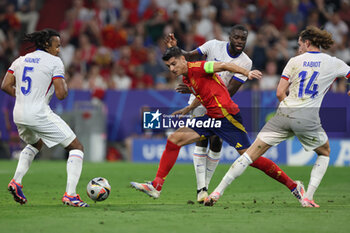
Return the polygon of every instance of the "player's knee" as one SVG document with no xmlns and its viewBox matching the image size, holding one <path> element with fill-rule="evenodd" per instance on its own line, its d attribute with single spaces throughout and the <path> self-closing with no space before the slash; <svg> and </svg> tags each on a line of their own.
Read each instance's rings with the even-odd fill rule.
<svg viewBox="0 0 350 233">
<path fill-rule="evenodd" d="M 329 156 L 331 151 L 329 144 L 328 146 L 324 148 L 324 153 L 323 151 L 322 155 L 327 156 Z"/>
<path fill-rule="evenodd" d="M 330 154 L 331 149 L 330 148 L 329 143 L 326 143 L 326 144 L 316 149 L 315 151 L 318 155 L 329 156 Z"/>
<path fill-rule="evenodd" d="M 43 141 L 41 139 L 36 143 L 31 145 L 34 147 L 39 151 L 41 150 L 43 145 Z"/>
<path fill-rule="evenodd" d="M 222 139 L 221 141 L 220 137 L 216 136 L 212 137 L 210 139 L 210 150 L 214 151 L 215 152 L 219 152 L 221 151 L 222 143 Z"/>
<path fill-rule="evenodd" d="M 180 141 L 181 141 L 179 135 L 175 132 L 173 133 L 168 136 L 168 140 L 177 145 L 179 145 Z"/>
<path fill-rule="evenodd" d="M 207 138 L 196 142 L 196 146 L 200 147 L 204 147 L 207 148 L 208 144 L 208 139 Z"/>
<path fill-rule="evenodd" d="M 74 139 L 72 143 L 67 147 L 65 148 L 68 150 L 74 150 L 74 149 L 83 151 L 84 153 L 84 148 L 80 141 L 76 138 L 77 139 Z"/>
</svg>

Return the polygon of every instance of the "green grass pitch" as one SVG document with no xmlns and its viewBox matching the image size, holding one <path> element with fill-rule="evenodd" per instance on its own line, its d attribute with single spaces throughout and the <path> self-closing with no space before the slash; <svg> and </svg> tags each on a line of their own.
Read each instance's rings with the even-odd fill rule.
<svg viewBox="0 0 350 233">
<path fill-rule="evenodd" d="M 91 208 L 76 208 L 65 206 L 60 202 L 65 189 L 66 179 L 66 166 L 64 161 L 37 161 L 33 162 L 31 168 L 23 180 L 24 187 L 23 191 L 28 199 L 28 203 L 22 206 L 14 202 L 12 197 L 7 190 L 7 185 L 12 177 L 16 167 L 17 161 L 0 161 L 0 232 L 33 233 L 47 232 L 52 233 L 72 232 L 77 233 L 108 232 L 197 232 L 201 233 L 208 232 L 270 232 L 284 233 L 289 232 L 337 232 L 350 232 L 350 167 L 331 167 L 330 166 L 314 198 L 321 208 L 302 208 L 297 201 L 286 188 L 256 169 L 250 168 L 228 188 L 223 196 L 214 207 L 206 207 L 195 203 L 195 178 L 192 164 L 176 164 L 167 179 L 160 198 L 155 201 L 139 191 L 131 189 L 129 185 L 130 181 L 144 181 L 151 180 L 156 172 L 157 164 L 109 163 L 85 163 L 77 191 L 81 194 L 82 199 L 90 204 Z M 86 195 L 86 185 L 90 179 L 98 176 L 102 176 L 108 179 L 112 187 L 111 195 L 106 201 L 94 204 Z M 293 167 L 281 166 L 291 178 L 302 180 L 307 186 L 311 167 Z M 226 165 L 219 165 L 211 184 L 210 191 L 217 185 L 230 165 Z"/>
</svg>

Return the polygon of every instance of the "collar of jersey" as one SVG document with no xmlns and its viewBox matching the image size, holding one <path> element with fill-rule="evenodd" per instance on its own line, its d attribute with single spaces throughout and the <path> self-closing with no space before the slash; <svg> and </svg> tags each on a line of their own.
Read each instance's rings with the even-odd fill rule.
<svg viewBox="0 0 350 233">
<path fill-rule="evenodd" d="M 227 43 L 226 50 L 227 50 L 227 54 L 232 58 L 236 58 L 240 56 L 242 54 L 240 53 L 235 56 L 232 56 L 229 51 L 229 43 Z"/>
<path fill-rule="evenodd" d="M 319 51 L 305 51 L 308 53 L 322 53 Z"/>
</svg>

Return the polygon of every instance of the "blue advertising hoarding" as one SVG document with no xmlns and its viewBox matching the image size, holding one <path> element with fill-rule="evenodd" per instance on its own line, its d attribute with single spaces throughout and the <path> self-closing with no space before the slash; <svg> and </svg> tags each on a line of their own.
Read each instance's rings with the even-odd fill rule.
<svg viewBox="0 0 350 233">
<path fill-rule="evenodd" d="M 309 165 L 313 165 L 317 157 L 316 153 L 312 151 L 308 152 L 304 150 L 298 139 L 294 138 L 283 142 L 277 146 L 269 149 L 264 156 L 279 164 L 296 166 Z M 164 150 L 166 143 L 166 139 L 134 139 L 132 146 L 132 161 L 135 162 L 158 163 Z M 335 139 L 330 140 L 331 153 L 329 165 L 340 166 L 350 166 L 350 139 L 343 140 Z M 236 150 L 224 142 L 221 153 L 220 163 L 232 163 L 239 155 Z M 184 163 L 192 163 L 192 156 L 195 144 L 191 144 L 181 148 L 177 162 Z"/>
</svg>

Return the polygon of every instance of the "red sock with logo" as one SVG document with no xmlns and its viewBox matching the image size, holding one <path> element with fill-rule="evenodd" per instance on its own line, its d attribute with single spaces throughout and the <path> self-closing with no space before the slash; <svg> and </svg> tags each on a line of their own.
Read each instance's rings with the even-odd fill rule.
<svg viewBox="0 0 350 233">
<path fill-rule="evenodd" d="M 179 146 L 168 140 L 167 141 L 166 147 L 165 149 L 160 160 L 160 161 L 156 177 L 153 181 L 152 184 L 156 189 L 156 190 L 160 191 L 164 182 L 164 180 L 176 162 L 181 146 Z"/>
<path fill-rule="evenodd" d="M 289 190 L 293 190 L 297 185 L 279 166 L 272 161 L 271 160 L 264 157 L 259 157 L 258 159 L 253 162 L 250 166 L 254 167 L 262 171 L 269 176 L 274 179 L 288 187 Z"/>
</svg>

